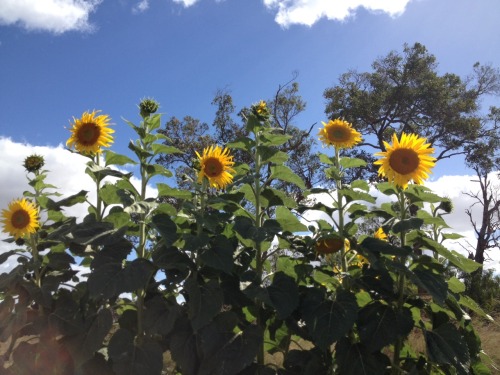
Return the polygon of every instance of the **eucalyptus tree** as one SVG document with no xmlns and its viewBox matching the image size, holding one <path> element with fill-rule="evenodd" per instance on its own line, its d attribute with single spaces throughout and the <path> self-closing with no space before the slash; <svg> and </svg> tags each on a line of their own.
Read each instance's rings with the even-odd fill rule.
<svg viewBox="0 0 500 375">
<path fill-rule="evenodd" d="M 365 136 L 364 145 L 376 150 L 385 151 L 384 141 L 388 141 L 393 133 L 415 133 L 427 139 L 437 151 L 436 160 L 448 158 L 465 152 L 464 146 L 471 145 L 484 133 L 478 113 L 482 97 L 500 94 L 500 71 L 488 65 L 475 64 L 471 75 L 463 79 L 454 73 L 439 74 L 436 58 L 421 43 L 416 43 L 412 46 L 404 45 L 403 52 L 391 51 L 385 56 L 376 59 L 372 64 L 372 72 L 348 71 L 340 76 L 337 84 L 324 90 L 324 96 L 327 101 L 325 112 L 330 119 L 341 117 L 350 122 Z"/>
</svg>

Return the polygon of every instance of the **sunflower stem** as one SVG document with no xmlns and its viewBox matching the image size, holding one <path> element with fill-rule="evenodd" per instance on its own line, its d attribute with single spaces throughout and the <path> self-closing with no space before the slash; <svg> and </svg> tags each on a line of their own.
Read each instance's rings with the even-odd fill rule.
<svg viewBox="0 0 500 375">
<path fill-rule="evenodd" d="M 344 216 L 343 195 L 341 190 L 342 188 L 342 178 L 340 162 L 340 155 L 338 147 L 335 147 L 335 165 L 339 172 L 338 176 L 335 180 L 337 193 L 337 198 L 338 216 L 339 214 L 338 223 L 338 231 L 342 241 L 340 252 L 341 262 L 341 267 L 342 273 L 347 272 L 347 267 L 345 246 L 344 235 Z"/>
<path fill-rule="evenodd" d="M 261 156 L 259 150 L 260 143 L 259 130 L 255 134 L 255 172 L 256 170 L 254 181 L 255 189 L 254 187 L 255 195 L 255 224 L 258 232 L 262 226 L 262 210 L 260 198 L 261 190 L 260 172 L 261 168 Z M 263 263 L 262 244 L 260 240 L 256 240 L 256 277 L 259 287 L 262 283 L 263 267 Z M 256 304 L 257 312 L 257 326 L 264 328 L 264 322 L 262 318 L 262 306 L 257 297 L 254 302 Z M 264 365 L 264 343 L 263 340 L 260 344 L 257 354 L 257 363 L 260 365 Z"/>
<path fill-rule="evenodd" d="M 392 366 L 392 374 L 395 375 L 401 374 L 400 363 L 400 352 L 402 348 L 403 342 L 403 338 L 399 337 L 395 340 L 393 357 Z M 396 306 L 398 311 L 402 309 L 405 301 L 404 296 L 404 292 L 406 280 L 405 279 L 405 274 L 401 272 L 398 272 L 397 279 L 397 289 L 398 297 Z M 402 221 L 406 220 L 406 215 L 407 211 L 405 194 L 402 188 L 398 187 L 398 198 L 400 209 L 400 220 Z M 406 230 L 403 229 L 400 234 L 400 240 L 402 249 L 405 246 Z M 405 264 L 405 257 L 401 256 L 401 261 Z"/>
</svg>

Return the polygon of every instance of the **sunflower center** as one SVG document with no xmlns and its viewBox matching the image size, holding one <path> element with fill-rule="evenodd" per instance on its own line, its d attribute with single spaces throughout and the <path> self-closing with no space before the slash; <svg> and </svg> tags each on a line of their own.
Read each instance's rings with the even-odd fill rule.
<svg viewBox="0 0 500 375">
<path fill-rule="evenodd" d="M 392 169 L 399 174 L 404 175 L 411 173 L 418 169 L 419 164 L 420 160 L 418 154 L 414 150 L 410 149 L 401 148 L 393 151 L 389 158 L 389 163 Z"/>
<path fill-rule="evenodd" d="M 215 177 L 220 175 L 223 171 L 223 166 L 221 162 L 216 158 L 209 158 L 205 161 L 204 172 L 205 174 L 210 177 Z"/>
<path fill-rule="evenodd" d="M 329 130 L 329 136 L 332 140 L 339 141 L 343 141 L 348 139 L 349 138 L 347 132 L 342 128 L 334 127 Z"/>
<path fill-rule="evenodd" d="M 98 140 L 101 134 L 100 127 L 93 123 L 83 123 L 79 129 L 78 128 L 77 137 L 80 144 L 87 145 L 94 145 Z"/>
<path fill-rule="evenodd" d="M 11 221 L 12 226 L 16 228 L 16 229 L 20 229 L 24 228 L 28 226 L 30 222 L 30 216 L 28 212 L 24 210 L 21 209 L 16 211 L 12 214 Z"/>
</svg>

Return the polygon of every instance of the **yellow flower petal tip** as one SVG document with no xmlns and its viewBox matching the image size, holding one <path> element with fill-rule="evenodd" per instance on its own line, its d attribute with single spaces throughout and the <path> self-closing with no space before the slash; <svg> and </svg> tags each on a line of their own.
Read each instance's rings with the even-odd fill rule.
<svg viewBox="0 0 500 375">
<path fill-rule="evenodd" d="M 422 138 L 415 134 L 408 134 L 402 133 L 400 140 L 394 133 L 392 139 L 392 144 L 384 142 L 386 151 L 377 153 L 374 155 L 383 157 L 373 164 L 380 165 L 379 170 L 379 175 L 387 178 L 389 182 L 394 183 L 401 188 L 406 189 L 411 180 L 416 184 L 422 184 L 428 178 L 432 168 L 434 167 L 436 159 L 430 155 L 434 153 L 434 149 L 426 142 L 426 138 Z"/>
<path fill-rule="evenodd" d="M 232 167 L 234 165 L 233 158 L 229 153 L 227 148 L 223 149 L 218 146 L 212 146 L 208 148 L 205 148 L 202 155 L 196 152 L 200 163 L 200 170 L 198 176 L 198 183 L 202 183 L 203 178 L 207 178 L 210 186 L 219 189 L 223 189 L 232 182 L 234 176 L 230 173 L 236 173 Z"/>
<path fill-rule="evenodd" d="M 350 123 L 346 121 L 339 119 L 334 119 L 336 120 L 331 120 L 327 123 L 323 122 L 324 127 L 320 129 L 318 134 L 319 138 L 324 144 L 328 146 L 332 145 L 338 148 L 351 148 L 360 143 L 362 139 L 360 133 L 354 129 Z"/>
<path fill-rule="evenodd" d="M 102 147 L 109 147 L 113 142 L 113 136 L 114 130 L 109 127 L 110 123 L 109 124 L 110 119 L 108 115 L 96 115 L 101 111 L 94 111 L 92 112 L 84 112 L 81 118 L 77 119 L 74 118 L 71 129 L 71 135 L 66 144 L 68 148 L 73 148 L 78 152 L 82 154 L 95 154 L 100 153 Z"/>
<path fill-rule="evenodd" d="M 38 211 L 35 205 L 23 198 L 12 201 L 7 208 L 2 211 L 2 222 L 4 226 L 3 231 L 10 234 L 17 239 L 26 235 L 29 234 L 35 233 L 39 226 L 38 215 Z"/>
</svg>

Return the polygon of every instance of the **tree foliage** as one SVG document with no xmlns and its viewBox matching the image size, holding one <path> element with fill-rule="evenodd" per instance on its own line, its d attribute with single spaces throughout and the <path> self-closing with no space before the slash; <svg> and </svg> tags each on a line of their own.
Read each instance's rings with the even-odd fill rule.
<svg viewBox="0 0 500 375">
<path fill-rule="evenodd" d="M 405 44 L 402 54 L 394 51 L 374 61 L 372 65 L 373 72 L 358 72 L 353 70 L 341 75 L 337 85 L 325 90 L 324 95 L 327 101 L 325 112 L 329 118 L 343 117 L 365 135 L 365 145 L 385 152 L 384 141 L 388 141 L 394 132 L 416 133 L 425 138 L 440 151 L 437 156 L 438 160 L 464 152 L 463 146 L 472 144 L 484 133 L 478 113 L 481 98 L 487 95 L 500 93 L 500 75 L 498 70 L 486 65 L 475 64 L 473 68 L 473 74 L 465 79 L 451 73 L 439 74 L 435 56 L 429 53 L 423 44 L 415 43 L 412 47 Z"/>
</svg>

